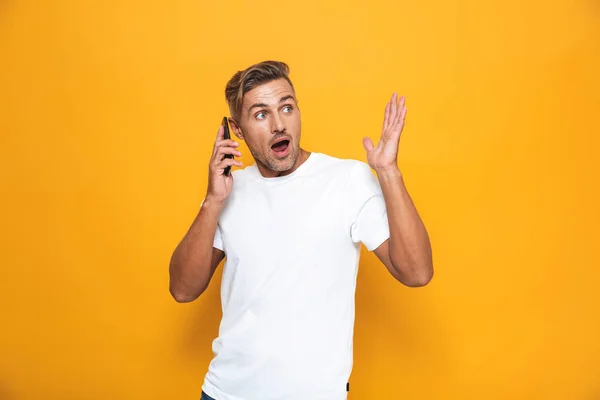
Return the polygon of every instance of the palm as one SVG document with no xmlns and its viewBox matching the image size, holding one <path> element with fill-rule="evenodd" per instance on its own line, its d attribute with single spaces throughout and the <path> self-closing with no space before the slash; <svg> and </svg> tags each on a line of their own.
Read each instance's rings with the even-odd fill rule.
<svg viewBox="0 0 600 400">
<path fill-rule="evenodd" d="M 400 137 L 404 126 L 404 122 L 406 114 L 406 108 L 404 105 L 404 97 L 399 98 L 395 92 L 386 106 L 384 119 L 381 138 L 375 147 L 370 138 L 363 138 L 363 144 L 367 153 L 367 160 L 372 169 L 379 170 L 397 167 L 397 161 Z"/>
</svg>

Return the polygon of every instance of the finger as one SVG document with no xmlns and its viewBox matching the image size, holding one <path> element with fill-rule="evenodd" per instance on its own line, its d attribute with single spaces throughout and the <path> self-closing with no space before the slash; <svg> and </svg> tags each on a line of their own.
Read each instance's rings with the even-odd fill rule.
<svg viewBox="0 0 600 400">
<path fill-rule="evenodd" d="M 220 140 L 224 139 L 224 126 L 222 125 L 220 125 L 218 130 L 217 137 L 217 141 Z"/>
<path fill-rule="evenodd" d="M 212 155 L 214 158 L 220 148 L 225 147 L 238 148 L 240 144 L 230 139 L 226 139 L 228 140 L 220 140 L 216 141 L 213 149 L 213 153 Z"/>
<path fill-rule="evenodd" d="M 407 110 L 407 108 L 405 107 L 403 107 L 402 115 L 401 119 L 401 123 L 400 121 L 402 127 L 404 126 Z"/>
<path fill-rule="evenodd" d="M 224 148 L 238 150 L 239 152 L 239 144 L 235 142 L 228 140 L 224 140 L 226 141 L 218 142 L 216 143 L 216 147 L 215 147 L 217 151 Z"/>
<path fill-rule="evenodd" d="M 391 130 L 390 128 L 390 132 L 392 132 L 393 138 L 395 140 L 399 140 L 400 137 L 404 128 L 404 122 L 406 114 L 406 107 L 404 107 L 400 110 L 399 114 L 398 121 L 395 126 Z"/>
<path fill-rule="evenodd" d="M 374 146 L 373 147 L 373 143 L 371 139 L 367 137 L 366 137 L 364 138 L 363 139 L 363 145 L 365 149 L 369 152 L 373 150 Z"/>
<path fill-rule="evenodd" d="M 240 167 L 244 165 L 241 161 L 234 159 L 226 158 L 221 161 L 215 166 L 217 170 L 221 174 L 222 174 L 225 168 L 229 166 L 236 166 Z"/>
<path fill-rule="evenodd" d="M 388 129 L 387 128 L 389 124 L 389 120 L 391 104 L 389 101 L 386 105 L 385 109 L 383 126 L 382 130 Z"/>
<path fill-rule="evenodd" d="M 239 157 L 241 157 L 242 153 L 238 150 L 236 148 L 228 147 L 219 147 L 216 152 L 214 158 L 214 162 L 216 163 L 220 162 L 224 155 L 231 155 Z"/>
<path fill-rule="evenodd" d="M 405 99 L 403 95 L 400 99 L 400 102 L 398 108 L 398 113 L 395 121 L 394 122 L 394 128 L 398 128 L 399 124 L 401 124 L 402 120 L 402 113 L 405 107 L 404 108 Z"/>
<path fill-rule="evenodd" d="M 391 125 L 395 121 L 397 114 L 397 94 L 394 92 L 391 99 L 390 104 L 391 102 L 391 110 L 389 122 L 390 122 Z"/>
<path fill-rule="evenodd" d="M 224 147 L 222 146 L 231 147 L 238 147 L 239 145 L 239 143 L 231 139 L 223 139 L 225 140 L 220 140 L 215 142 L 215 147 Z"/>
<path fill-rule="evenodd" d="M 223 175 L 225 179 L 226 183 L 230 188 L 233 183 L 233 175 L 234 174 L 230 173 L 226 176 Z"/>
</svg>

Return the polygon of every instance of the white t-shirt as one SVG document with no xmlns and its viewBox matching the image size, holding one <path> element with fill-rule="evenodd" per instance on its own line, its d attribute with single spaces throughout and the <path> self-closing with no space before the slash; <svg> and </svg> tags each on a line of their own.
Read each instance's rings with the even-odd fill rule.
<svg viewBox="0 0 600 400">
<path fill-rule="evenodd" d="M 386 208 L 379 183 L 367 163 L 354 160 L 343 160 L 320 153 L 311 153 L 308 159 L 288 176 L 264 178 L 255 165 L 233 172 L 234 180 L 233 187 L 220 218 L 213 247 L 223 250 L 226 256 L 222 279 L 221 294 L 223 315 L 218 336 L 212 346 L 215 357 L 210 364 L 202 389 L 217 400 L 342 400 L 347 398 L 346 386 L 353 366 L 354 300 L 361 242 L 372 252 L 390 236 Z"/>
</svg>

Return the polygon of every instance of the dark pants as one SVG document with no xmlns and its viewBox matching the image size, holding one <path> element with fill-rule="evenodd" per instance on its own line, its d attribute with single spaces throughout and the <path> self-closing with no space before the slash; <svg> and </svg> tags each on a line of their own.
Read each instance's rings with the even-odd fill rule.
<svg viewBox="0 0 600 400">
<path fill-rule="evenodd" d="M 202 393 L 201 400 L 215 400 L 215 399 L 209 396 L 204 392 L 202 390 Z"/>
</svg>

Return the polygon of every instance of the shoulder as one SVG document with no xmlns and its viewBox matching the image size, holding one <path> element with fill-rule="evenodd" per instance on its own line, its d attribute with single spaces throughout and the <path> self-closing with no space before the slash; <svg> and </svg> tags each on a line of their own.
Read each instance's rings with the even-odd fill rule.
<svg viewBox="0 0 600 400">
<path fill-rule="evenodd" d="M 318 160 L 317 165 L 320 169 L 327 168 L 332 175 L 335 175 L 340 178 L 352 179 L 366 176 L 365 174 L 371 174 L 371 168 L 367 163 L 359 160 L 340 158 L 322 153 L 315 153 Z"/>
<path fill-rule="evenodd" d="M 319 152 L 318 157 L 317 168 L 314 168 L 314 173 L 326 180 L 340 190 L 347 194 L 348 198 L 362 198 L 365 196 L 369 197 L 380 192 L 380 188 L 378 180 L 368 163 L 354 159 L 347 159 L 330 156 Z"/>
<path fill-rule="evenodd" d="M 337 176 L 346 183 L 344 186 L 349 192 L 353 196 L 359 197 L 376 195 L 381 193 L 381 188 L 377 176 L 376 176 L 368 163 L 354 159 L 337 159 L 336 168 L 338 172 Z"/>
</svg>

